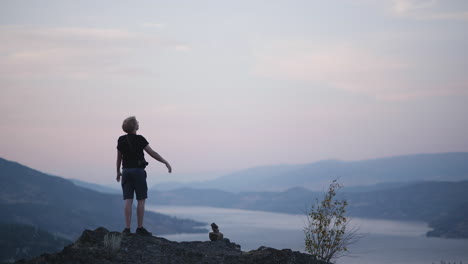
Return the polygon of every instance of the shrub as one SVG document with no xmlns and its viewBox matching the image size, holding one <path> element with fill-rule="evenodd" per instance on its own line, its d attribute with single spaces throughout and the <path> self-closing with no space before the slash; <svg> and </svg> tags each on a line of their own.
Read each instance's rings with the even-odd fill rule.
<svg viewBox="0 0 468 264">
<path fill-rule="evenodd" d="M 318 259 L 328 262 L 339 257 L 344 255 L 348 250 L 348 246 L 358 240 L 357 229 L 347 230 L 350 221 L 345 215 L 348 203 L 346 199 L 340 200 L 335 199 L 336 191 L 342 187 L 335 179 L 329 186 L 328 190 L 321 202 L 317 201 L 312 207 L 311 211 L 307 213 L 308 225 L 304 228 L 305 238 L 305 250 L 309 253 L 317 256 Z"/>
</svg>

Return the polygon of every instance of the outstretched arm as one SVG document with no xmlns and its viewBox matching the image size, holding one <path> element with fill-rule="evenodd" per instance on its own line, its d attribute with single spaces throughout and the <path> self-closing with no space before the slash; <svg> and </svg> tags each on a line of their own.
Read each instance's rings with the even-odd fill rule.
<svg viewBox="0 0 468 264">
<path fill-rule="evenodd" d="M 117 151 L 117 160 L 116 164 L 117 168 L 117 174 L 116 178 L 117 182 L 120 182 L 121 172 L 122 155 L 122 154 L 118 149 Z"/>
<path fill-rule="evenodd" d="M 148 154 L 156 160 L 160 162 L 165 164 L 167 168 L 169 173 L 173 172 L 172 171 L 172 169 L 169 163 L 162 157 L 156 152 L 148 145 L 143 149 L 148 153 Z"/>
</svg>

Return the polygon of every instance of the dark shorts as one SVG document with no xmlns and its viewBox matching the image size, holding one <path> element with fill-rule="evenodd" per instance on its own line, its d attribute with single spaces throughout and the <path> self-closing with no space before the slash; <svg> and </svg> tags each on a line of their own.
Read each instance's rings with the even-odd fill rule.
<svg viewBox="0 0 468 264">
<path fill-rule="evenodd" d="M 122 171 L 122 182 L 121 182 L 123 193 L 123 199 L 134 199 L 134 193 L 136 193 L 136 200 L 142 200 L 147 198 L 147 193 L 148 189 L 146 180 L 147 176 L 146 171 L 141 168 L 124 168 Z"/>
</svg>

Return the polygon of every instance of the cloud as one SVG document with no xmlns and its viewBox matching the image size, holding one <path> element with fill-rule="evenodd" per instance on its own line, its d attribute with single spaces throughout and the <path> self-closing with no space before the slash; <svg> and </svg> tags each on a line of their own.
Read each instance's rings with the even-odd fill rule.
<svg viewBox="0 0 468 264">
<path fill-rule="evenodd" d="M 419 19 L 428 20 L 453 20 L 468 21 L 468 11 L 464 11 L 466 12 L 449 12 L 431 13 L 422 15 L 418 17 Z"/>
<path fill-rule="evenodd" d="M 68 28 L 60 27 L 53 28 L 41 27 L 13 26 L 0 26 L 0 78 L 39 78 L 59 76 L 66 78 L 83 80 L 103 76 L 113 76 L 118 77 L 151 74 L 151 62 L 143 66 L 159 50 L 163 50 L 167 48 L 174 48 L 178 50 L 189 50 L 188 46 L 182 45 L 176 41 L 166 38 L 162 38 L 156 35 L 114 28 L 94 28 L 72 27 Z"/>
<path fill-rule="evenodd" d="M 165 27 L 164 26 L 164 24 L 158 23 L 144 23 L 143 22 L 142 27 L 153 28 L 157 28 L 157 29 Z"/>
<path fill-rule="evenodd" d="M 125 30 L 115 29 L 83 28 L 48 28 L 13 26 L 1 26 L 0 31 L 0 54 L 0 77 L 9 78 L 37 77 L 42 78 L 49 76 L 59 76 L 76 79 L 85 79 L 118 71 L 121 66 L 121 62 L 130 56 L 135 49 L 135 44 L 145 37 Z M 154 43 L 158 42 L 157 38 L 149 39 L 145 39 Z"/>
<path fill-rule="evenodd" d="M 461 95 L 467 95 L 468 83 L 466 76 L 457 76 L 452 80 L 446 76 L 444 72 L 436 72 L 433 68 L 425 69 L 423 63 L 404 56 L 397 56 L 386 53 L 376 48 L 363 47 L 355 44 L 318 45 L 296 42 L 296 44 L 277 45 L 272 48 L 257 52 L 256 63 L 253 69 L 253 73 L 259 76 L 275 79 L 302 81 L 306 81 L 326 87 L 331 87 L 350 92 L 357 93 L 373 97 L 378 100 L 393 101 L 410 100 L 423 97 Z M 433 77 L 437 75 L 434 81 L 427 76 Z"/>
<path fill-rule="evenodd" d="M 393 5 L 394 11 L 398 14 L 405 14 L 409 12 L 423 9 L 427 9 L 435 6 L 435 5 L 437 1 L 435 0 L 393 0 Z"/>
<path fill-rule="evenodd" d="M 468 96 L 468 83 L 462 85 L 456 85 L 449 89 L 430 89 L 419 91 L 409 91 L 397 93 L 394 93 L 379 95 L 375 98 L 382 101 L 409 101 L 414 99 L 431 97 L 450 96 Z"/>
<path fill-rule="evenodd" d="M 296 47 L 285 47 L 279 48 L 270 53 L 259 56 L 254 71 L 257 75 L 293 80 L 311 81 L 319 83 L 325 83 L 343 89 L 352 91 L 369 92 L 373 90 L 381 90 L 385 87 L 379 84 L 380 80 L 384 79 L 389 72 L 406 68 L 405 64 L 377 54 L 347 45 L 336 45 L 334 46 L 315 46 L 307 49 L 303 49 Z"/>
<path fill-rule="evenodd" d="M 427 0 L 392 0 L 392 12 L 398 16 L 403 17 L 419 20 L 445 20 L 464 21 L 468 21 L 468 10 L 458 10 L 460 8 L 452 7 L 450 1 L 453 5 L 453 1 Z"/>
<path fill-rule="evenodd" d="M 185 52 L 191 51 L 193 49 L 190 46 L 182 44 L 178 44 L 180 45 L 176 45 L 175 48 L 174 46 L 175 50 Z"/>
</svg>

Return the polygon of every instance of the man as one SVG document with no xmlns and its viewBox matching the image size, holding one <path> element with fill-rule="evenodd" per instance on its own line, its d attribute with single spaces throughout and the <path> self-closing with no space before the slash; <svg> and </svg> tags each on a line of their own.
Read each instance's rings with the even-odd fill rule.
<svg viewBox="0 0 468 264">
<path fill-rule="evenodd" d="M 132 209 L 134 194 L 136 194 L 137 204 L 137 226 L 136 233 L 142 235 L 153 235 L 143 227 L 143 222 L 145 206 L 145 201 L 147 198 L 147 191 L 148 189 L 146 180 L 147 176 L 145 169 L 147 163 L 145 159 L 143 150 L 156 160 L 166 165 L 169 173 L 171 173 L 172 169 L 169 163 L 150 147 L 148 141 L 142 136 L 136 134 L 139 128 L 139 123 L 134 116 L 126 118 L 123 122 L 122 129 L 128 134 L 119 137 L 117 148 L 117 175 L 116 179 L 119 183 L 122 177 L 122 184 L 123 198 L 125 201 L 125 209 L 124 207 L 126 227 L 122 232 L 127 234 L 131 233 L 130 227 L 131 223 Z"/>
</svg>

